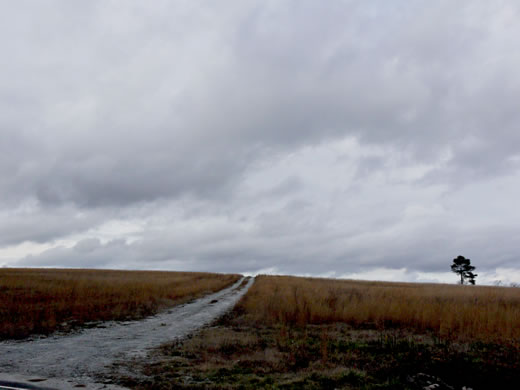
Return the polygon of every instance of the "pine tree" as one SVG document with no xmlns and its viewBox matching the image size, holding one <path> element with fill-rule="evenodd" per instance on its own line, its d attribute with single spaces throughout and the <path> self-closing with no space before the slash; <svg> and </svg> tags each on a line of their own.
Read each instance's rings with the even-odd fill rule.
<svg viewBox="0 0 520 390">
<path fill-rule="evenodd" d="M 451 271 L 459 275 L 460 275 L 460 284 L 463 285 L 466 279 L 469 283 L 473 285 L 475 284 L 475 279 L 478 275 L 473 273 L 475 267 L 471 265 L 470 259 L 467 259 L 463 256 L 459 256 L 453 260 L 453 264 L 451 266 Z"/>
</svg>

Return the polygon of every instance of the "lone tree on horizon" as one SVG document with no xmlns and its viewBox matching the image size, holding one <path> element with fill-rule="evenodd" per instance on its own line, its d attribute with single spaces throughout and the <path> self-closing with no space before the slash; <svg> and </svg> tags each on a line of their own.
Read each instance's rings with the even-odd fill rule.
<svg viewBox="0 0 520 390">
<path fill-rule="evenodd" d="M 459 256 L 453 260 L 453 264 L 451 266 L 452 273 L 453 272 L 460 275 L 460 283 L 462 286 L 467 279 L 469 284 L 475 285 L 475 279 L 478 275 L 473 273 L 475 267 L 471 265 L 470 259 L 467 259 L 463 256 Z"/>
</svg>

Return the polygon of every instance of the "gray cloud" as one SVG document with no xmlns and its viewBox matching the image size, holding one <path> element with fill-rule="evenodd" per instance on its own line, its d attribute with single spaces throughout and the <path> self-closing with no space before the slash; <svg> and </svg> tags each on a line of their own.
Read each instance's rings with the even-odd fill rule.
<svg viewBox="0 0 520 390">
<path fill-rule="evenodd" d="M 413 229 L 406 226 L 389 228 L 373 232 L 348 235 L 329 230 L 317 235 L 317 228 L 299 226 L 291 231 L 286 225 L 274 230 L 272 225 L 261 225 L 252 231 L 229 224 L 201 232 L 189 229 L 181 234 L 174 230 L 165 230 L 145 235 L 142 240 L 131 242 L 119 239 L 101 243 L 98 239 L 92 238 L 79 241 L 71 248 L 59 247 L 47 250 L 38 255 L 30 255 L 16 262 L 16 266 L 35 266 L 121 268 L 184 269 L 224 272 L 255 272 L 263 269 L 274 268 L 282 273 L 339 274 L 360 272 L 380 268 L 406 269 L 411 272 L 448 272 L 451 258 L 462 252 L 471 259 L 481 272 L 490 273 L 497 268 L 516 268 L 518 258 L 514 242 L 520 234 L 520 229 L 510 227 L 479 229 L 461 232 L 451 227 L 429 225 Z"/>
<path fill-rule="evenodd" d="M 39 243 L 51 242 L 62 237 L 72 234 L 82 232 L 97 224 L 101 223 L 105 218 L 109 218 L 108 214 L 101 215 L 98 213 L 78 214 L 77 210 L 71 207 L 61 207 L 42 210 L 29 206 L 24 210 L 14 213 L 10 212 L 2 215 L 0 227 L 0 245 L 13 245 L 27 241 L 31 241 Z"/>
<path fill-rule="evenodd" d="M 375 10 L 357 3 L 338 2 L 325 9 L 306 2 L 262 7 L 230 6 L 230 10 L 190 8 L 184 9 L 177 4 L 157 6 L 145 13 L 134 3 L 122 11 L 99 2 L 80 10 L 69 5 L 57 11 L 50 9 L 35 10 L 4 21 L 5 37 L 19 29 L 18 39 L 9 46 L 14 57 L 4 84 L 10 92 L 3 100 L 26 118 L 13 118 L 31 143 L 37 137 L 36 164 L 21 159 L 10 163 L 23 172 L 5 191 L 34 195 L 42 202 L 56 203 L 71 201 L 83 206 L 125 204 L 192 192 L 202 196 L 228 185 L 248 167 L 248 162 L 272 152 L 353 133 L 370 142 L 397 142 L 424 156 L 447 145 L 454 149 L 454 163 L 479 171 L 502 165 L 518 144 L 516 128 L 518 88 L 512 87 L 511 78 L 518 79 L 510 60 L 487 68 L 480 65 L 484 55 L 507 55 L 506 49 L 489 47 L 498 37 L 483 24 L 488 7 L 462 7 L 454 11 L 447 3 L 417 7 L 401 12 L 387 9 Z M 186 13 L 197 20 L 208 20 L 212 33 L 201 27 L 183 32 L 170 18 Z M 469 150 L 460 144 L 469 133 L 481 139 L 482 147 Z M 509 142 L 488 142 L 490 125 Z M 472 160 L 484 157 L 488 161 L 479 168 Z M 21 151 L 32 155 L 30 147 L 22 144 Z M 8 6 L 15 15 L 21 6 Z M 230 17 L 234 23 L 225 24 Z"/>
<path fill-rule="evenodd" d="M 0 32 L 3 62 L 0 66 L 0 245 L 7 248 L 27 241 L 47 243 L 68 239 L 69 245 L 19 259 L 19 264 L 177 268 L 241 271 L 276 268 L 284 272 L 357 272 L 365 267 L 402 268 L 439 272 L 443 259 L 474 250 L 488 268 L 513 265 L 516 254 L 513 243 L 518 227 L 515 218 L 519 148 L 520 57 L 517 53 L 519 6 L 513 2 L 462 1 L 375 3 L 337 0 L 323 7 L 312 1 L 256 2 L 232 1 L 222 5 L 160 1 L 148 6 L 134 0 L 121 5 L 99 1 L 77 4 L 56 0 L 50 6 L 27 0 L 1 5 Z M 139 220 L 144 229 L 130 239 L 124 231 L 106 233 L 104 225 Z M 492 240 L 502 242 L 491 250 L 484 244 Z M 499 185 L 503 192 L 489 190 Z"/>
</svg>

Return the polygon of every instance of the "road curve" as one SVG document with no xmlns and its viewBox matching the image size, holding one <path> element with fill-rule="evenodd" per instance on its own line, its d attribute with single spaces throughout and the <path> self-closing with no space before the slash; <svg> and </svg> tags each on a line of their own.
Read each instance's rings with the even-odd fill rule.
<svg viewBox="0 0 520 390">
<path fill-rule="evenodd" d="M 211 322 L 232 308 L 255 281 L 252 277 L 244 287 L 240 288 L 243 278 L 228 288 L 186 304 L 178 306 L 152 317 L 137 321 L 103 323 L 102 327 L 85 329 L 80 332 L 63 336 L 58 335 L 30 340 L 0 342 L 0 387 L 15 375 L 26 378 L 33 377 L 43 378 L 41 387 L 35 384 L 20 388 L 45 388 L 49 383 L 46 378 L 60 379 L 68 382 L 70 387 L 71 382 L 84 385 L 92 389 L 103 388 L 116 390 L 117 386 L 94 387 L 95 378 L 107 373 L 112 363 L 146 355 L 149 350 L 167 342 L 184 337 Z M 52 388 L 60 388 L 53 384 Z"/>
</svg>

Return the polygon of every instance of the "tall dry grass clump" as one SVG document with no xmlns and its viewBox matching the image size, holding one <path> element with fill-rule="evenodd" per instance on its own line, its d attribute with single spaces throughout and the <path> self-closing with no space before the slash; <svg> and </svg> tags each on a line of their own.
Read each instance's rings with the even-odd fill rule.
<svg viewBox="0 0 520 390">
<path fill-rule="evenodd" d="M 498 287 L 376 282 L 289 277 L 285 276 L 260 276 L 247 294 L 241 301 L 236 309 L 243 311 L 247 320 L 258 323 L 294 325 L 321 324 L 344 322 L 360 327 L 372 327 L 380 329 L 397 328 L 406 328 L 421 332 L 431 332 L 436 336 L 448 339 L 469 339 L 489 342 L 516 343 L 520 342 L 520 289 Z"/>
<path fill-rule="evenodd" d="M 239 279 L 240 275 L 182 272 L 87 270 L 45 269 L 0 269 L 0 338 L 21 338 L 36 333 L 47 333 L 92 321 L 135 319 L 154 314 L 161 309 L 179 304 L 208 293 L 212 293 L 232 284 Z"/>
</svg>

